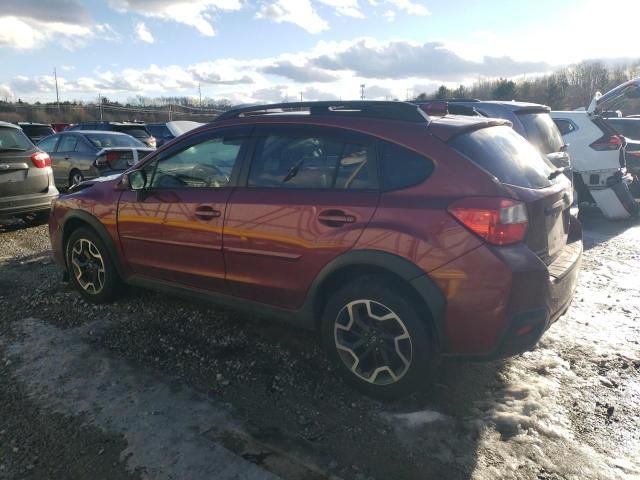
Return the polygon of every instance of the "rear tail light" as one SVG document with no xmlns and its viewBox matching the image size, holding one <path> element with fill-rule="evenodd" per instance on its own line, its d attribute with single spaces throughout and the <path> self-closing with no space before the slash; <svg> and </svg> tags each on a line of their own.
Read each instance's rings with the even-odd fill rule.
<svg viewBox="0 0 640 480">
<path fill-rule="evenodd" d="M 605 135 L 589 145 L 591 148 L 597 151 L 605 151 L 618 150 L 625 145 L 625 140 L 623 136 L 617 135 Z"/>
<path fill-rule="evenodd" d="M 480 197 L 476 198 L 466 198 L 455 202 L 448 207 L 448 211 L 464 226 L 489 243 L 496 245 L 508 245 L 523 241 L 528 227 L 528 219 L 526 207 L 524 203 L 509 199 L 488 197 Z"/>
<path fill-rule="evenodd" d="M 32 162 L 36 168 L 43 168 L 51 166 L 51 160 L 49 155 L 45 152 L 35 152 L 30 157 Z"/>
</svg>

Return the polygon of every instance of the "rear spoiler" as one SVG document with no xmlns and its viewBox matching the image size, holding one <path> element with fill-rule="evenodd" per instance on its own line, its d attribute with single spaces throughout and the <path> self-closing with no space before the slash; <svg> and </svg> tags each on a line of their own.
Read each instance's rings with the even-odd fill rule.
<svg viewBox="0 0 640 480">
<path fill-rule="evenodd" d="M 449 116 L 434 121 L 429 124 L 429 132 L 443 141 L 447 142 L 460 135 L 484 128 L 499 126 L 505 126 L 512 127 L 512 122 L 505 119 L 482 117 Z"/>
</svg>

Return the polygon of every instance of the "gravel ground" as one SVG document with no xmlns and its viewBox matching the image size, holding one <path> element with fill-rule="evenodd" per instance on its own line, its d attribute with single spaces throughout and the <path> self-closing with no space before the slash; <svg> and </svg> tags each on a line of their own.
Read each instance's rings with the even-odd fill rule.
<svg viewBox="0 0 640 480">
<path fill-rule="evenodd" d="M 338 477 L 346 479 L 505 478 L 537 479 L 640 478 L 640 285 L 638 281 L 640 226 L 635 223 L 611 223 L 596 217 L 585 220 L 585 258 L 579 287 L 573 307 L 547 333 L 536 350 L 507 361 L 484 363 L 444 362 L 430 390 L 423 394 L 397 403 L 382 403 L 361 396 L 337 380 L 311 334 L 238 313 L 131 288 L 114 305 L 88 306 L 62 281 L 60 269 L 50 260 L 47 226 L 0 226 L 0 478 L 170 478 L 124 425 L 101 414 L 107 406 L 98 392 L 87 402 L 78 401 L 92 391 L 90 367 L 77 359 L 61 367 L 55 360 L 61 353 L 78 351 L 79 358 L 91 358 L 106 386 L 117 383 L 123 369 L 134 369 L 143 385 L 152 382 L 167 391 L 166 402 L 178 410 L 190 410 L 189 397 L 201 396 L 226 419 L 213 429 L 199 428 L 196 434 L 285 479 Z M 172 443 L 170 435 L 162 436 L 148 447 L 161 450 Z M 133 382 L 127 385 L 127 395 L 142 395 Z M 51 360 L 34 366 L 37 358 Z"/>
</svg>

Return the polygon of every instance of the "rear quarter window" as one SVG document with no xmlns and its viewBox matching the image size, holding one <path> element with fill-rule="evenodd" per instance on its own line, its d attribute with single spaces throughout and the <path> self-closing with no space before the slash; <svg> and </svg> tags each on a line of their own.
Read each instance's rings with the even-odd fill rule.
<svg viewBox="0 0 640 480">
<path fill-rule="evenodd" d="M 433 163 L 425 157 L 417 153 L 396 144 L 381 141 L 378 146 L 379 150 L 381 181 L 381 187 L 383 191 L 395 190 L 409 187 L 421 183 L 430 176 L 433 171 Z"/>
<path fill-rule="evenodd" d="M 519 113 L 517 115 L 524 127 L 528 140 L 544 154 L 559 152 L 564 144 L 564 142 L 556 125 L 553 121 L 549 113 L 545 112 L 529 113 Z"/>
<path fill-rule="evenodd" d="M 451 140 L 450 145 L 474 163 L 494 176 L 502 183 L 526 188 L 539 189 L 551 186 L 552 182 L 548 178 L 554 168 L 542 154 L 525 139 L 509 127 L 501 126 L 482 129 L 460 135 Z"/>
</svg>

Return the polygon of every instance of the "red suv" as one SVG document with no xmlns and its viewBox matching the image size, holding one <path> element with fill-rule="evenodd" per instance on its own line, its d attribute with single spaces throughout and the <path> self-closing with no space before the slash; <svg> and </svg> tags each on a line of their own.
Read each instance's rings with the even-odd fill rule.
<svg viewBox="0 0 640 480">
<path fill-rule="evenodd" d="M 400 102 L 309 102 L 237 108 L 156 151 L 125 173 L 84 182 L 56 201 L 49 225 L 54 255 L 84 298 L 95 303 L 111 301 L 122 282 L 213 301 L 278 317 L 319 331 L 329 356 L 347 380 L 370 394 L 389 397 L 402 396 L 426 382 L 431 363 L 440 355 L 492 358 L 510 355 L 532 348 L 549 325 L 567 310 L 575 289 L 582 254 L 581 225 L 569 214 L 572 192 L 569 180 L 503 120 L 450 115 L 431 117 L 416 105 Z"/>
</svg>

